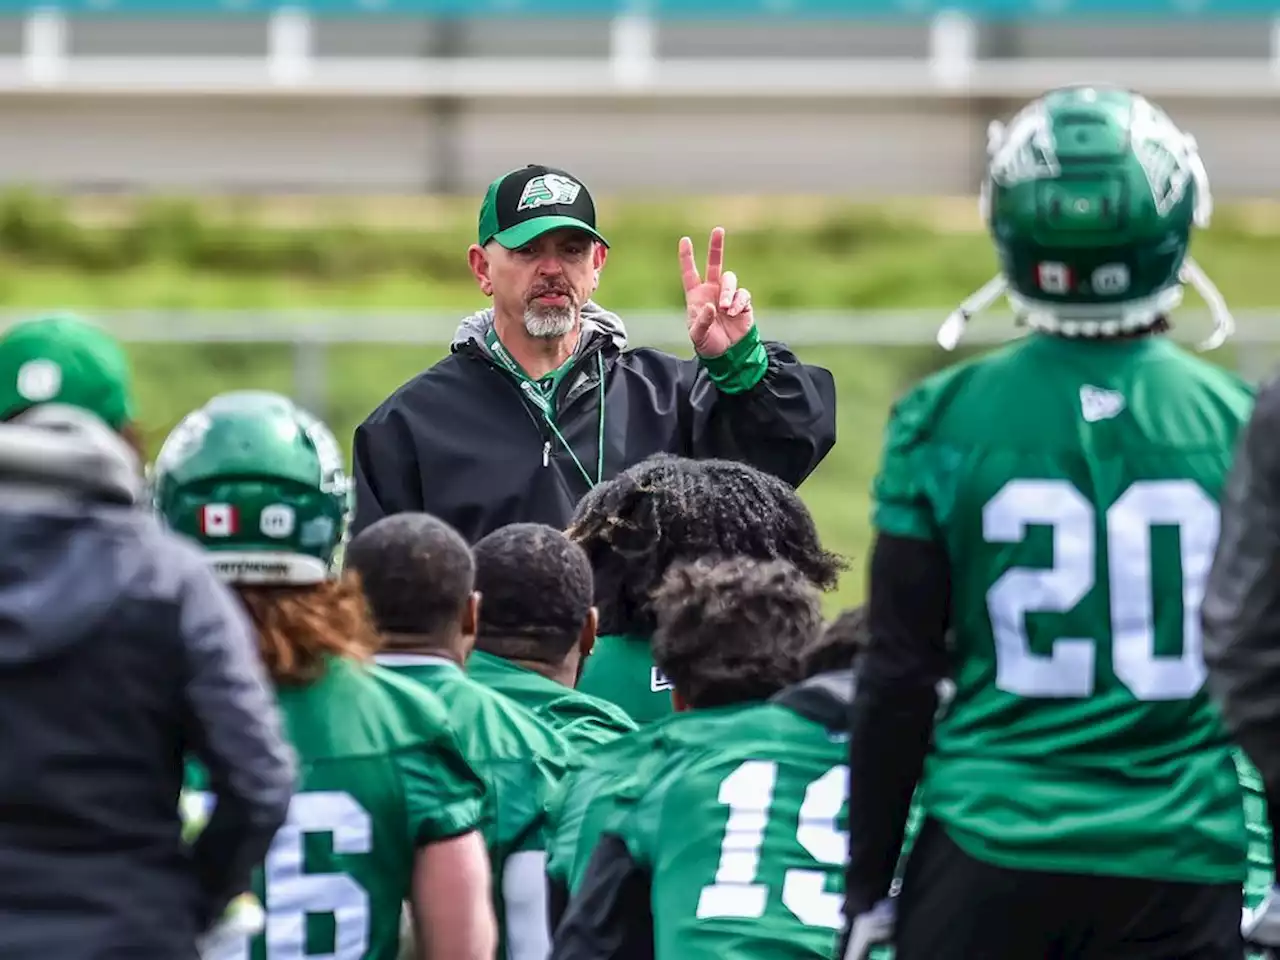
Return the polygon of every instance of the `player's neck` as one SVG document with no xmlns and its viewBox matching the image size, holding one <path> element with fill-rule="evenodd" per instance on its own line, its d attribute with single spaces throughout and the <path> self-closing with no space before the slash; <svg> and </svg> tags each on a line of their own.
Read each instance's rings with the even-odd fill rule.
<svg viewBox="0 0 1280 960">
<path fill-rule="evenodd" d="M 443 658 L 462 666 L 466 658 L 457 647 L 457 644 L 427 635 L 399 633 L 384 633 L 382 636 L 384 643 L 381 653 Z"/>
<path fill-rule="evenodd" d="M 542 338 L 530 336 L 525 328 L 523 316 L 514 318 L 495 315 L 494 329 L 501 343 L 521 369 L 532 379 L 540 379 L 563 365 L 573 354 L 577 345 L 581 328 L 580 322 L 568 333 L 560 337 Z"/>
<path fill-rule="evenodd" d="M 523 668 L 569 688 L 574 688 L 576 684 L 576 670 L 568 663 L 550 664 L 539 661 L 511 658 L 511 662 Z"/>
</svg>

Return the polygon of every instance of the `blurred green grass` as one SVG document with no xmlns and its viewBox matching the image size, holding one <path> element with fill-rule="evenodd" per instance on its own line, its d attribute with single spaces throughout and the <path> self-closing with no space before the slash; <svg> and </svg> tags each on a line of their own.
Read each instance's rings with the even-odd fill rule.
<svg viewBox="0 0 1280 960">
<path fill-rule="evenodd" d="M 128 225 L 152 213 L 116 202 L 81 202 L 21 230 L 5 229 L 0 209 L 0 307 L 23 314 L 65 308 L 85 313 L 129 309 L 370 309 L 468 312 L 484 304 L 465 266 L 474 212 L 471 201 L 416 201 L 380 206 L 376 217 L 351 206 L 317 211 L 314 203 L 262 210 L 235 204 L 195 204 L 164 221 L 130 265 L 105 270 L 71 262 L 80 248 L 102 251 L 116 234 L 138 241 Z M 788 330 L 770 320 L 771 312 L 784 310 L 919 308 L 936 310 L 939 318 L 993 274 L 995 261 L 971 200 L 873 204 L 809 198 L 786 202 L 728 198 L 681 206 L 601 201 L 601 223 L 613 246 L 597 300 L 626 317 L 628 310 L 681 309 L 683 304 L 675 253 L 677 239 L 687 232 L 700 247 L 714 224 L 727 226 L 726 264 L 752 292 L 763 334 L 786 341 Z M 829 546 L 849 557 L 852 566 L 827 606 L 830 612 L 862 600 L 869 538 L 869 486 L 878 462 L 882 427 L 892 399 L 920 376 L 957 358 L 926 345 L 908 348 L 828 346 L 797 349 L 802 358 L 833 370 L 839 393 L 838 445 L 801 489 Z M 219 343 L 198 345 L 132 344 L 143 426 L 152 452 L 180 416 L 222 390 L 255 387 L 292 392 L 293 356 L 288 345 Z M 1235 307 L 1280 307 L 1280 217 L 1270 204 L 1221 209 L 1214 227 L 1193 242 L 1195 256 Z M 328 418 L 346 448 L 357 423 L 392 390 L 443 355 L 443 344 L 381 346 L 353 344 L 327 351 Z M 204 261 L 192 236 L 209 237 L 204 221 L 229 221 L 244 232 L 245 244 L 270 261 L 287 245 L 292 252 L 271 269 L 244 251 Z M 343 240 L 369 248 L 358 258 L 343 260 Z M 400 239 L 415 246 L 411 258 L 393 253 Z M 87 241 L 68 239 L 78 230 L 99 230 Z M 687 343 L 673 349 L 688 356 Z"/>
</svg>

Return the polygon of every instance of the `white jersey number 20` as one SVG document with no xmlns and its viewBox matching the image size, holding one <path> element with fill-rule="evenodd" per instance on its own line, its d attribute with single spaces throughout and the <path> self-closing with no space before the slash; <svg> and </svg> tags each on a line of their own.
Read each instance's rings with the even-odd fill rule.
<svg viewBox="0 0 1280 960">
<path fill-rule="evenodd" d="M 1133 483 L 1105 513 L 1105 555 L 1109 577 L 1111 647 L 1114 675 L 1140 701 L 1186 700 L 1198 692 L 1205 680 L 1199 612 L 1219 532 L 1219 507 L 1196 483 L 1186 480 L 1148 480 Z M 983 510 L 983 537 L 990 543 L 1021 543 L 1030 526 L 1048 526 L 1053 536 L 1053 567 L 1017 568 L 1006 571 L 989 590 L 986 603 L 994 631 L 998 689 L 1027 698 L 1085 698 L 1093 695 L 1098 637 L 1056 638 L 1048 654 L 1032 652 L 1025 627 L 1028 612 L 1068 613 L 1096 586 L 1098 565 L 1095 509 L 1071 483 L 1060 480 L 1014 480 L 1005 485 Z M 1156 656 L 1155 639 L 1151 530 L 1158 525 L 1177 529 L 1182 583 L 1182 643 L 1179 655 Z"/>
</svg>

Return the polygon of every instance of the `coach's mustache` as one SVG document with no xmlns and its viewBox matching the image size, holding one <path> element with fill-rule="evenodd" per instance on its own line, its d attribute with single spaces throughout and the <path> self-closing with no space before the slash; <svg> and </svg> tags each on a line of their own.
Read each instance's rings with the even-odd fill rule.
<svg viewBox="0 0 1280 960">
<path fill-rule="evenodd" d="M 568 297 L 572 300 L 574 297 L 572 290 L 566 286 L 560 285 L 547 285 L 535 288 L 529 293 L 527 299 L 532 300 L 538 297 L 548 295 L 559 295 Z"/>
</svg>

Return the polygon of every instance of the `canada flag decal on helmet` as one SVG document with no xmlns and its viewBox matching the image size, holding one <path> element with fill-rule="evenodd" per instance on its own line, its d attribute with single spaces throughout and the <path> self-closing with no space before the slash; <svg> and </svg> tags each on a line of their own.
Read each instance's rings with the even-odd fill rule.
<svg viewBox="0 0 1280 960">
<path fill-rule="evenodd" d="M 1072 273 L 1067 265 L 1057 262 L 1040 262 L 1036 268 L 1036 279 L 1037 285 L 1043 292 L 1053 295 L 1064 295 L 1070 293 L 1074 287 Z"/>
<path fill-rule="evenodd" d="M 202 535 L 209 538 L 230 537 L 238 531 L 239 523 L 238 511 L 234 505 L 225 503 L 213 503 L 200 507 L 199 526 Z"/>
</svg>

